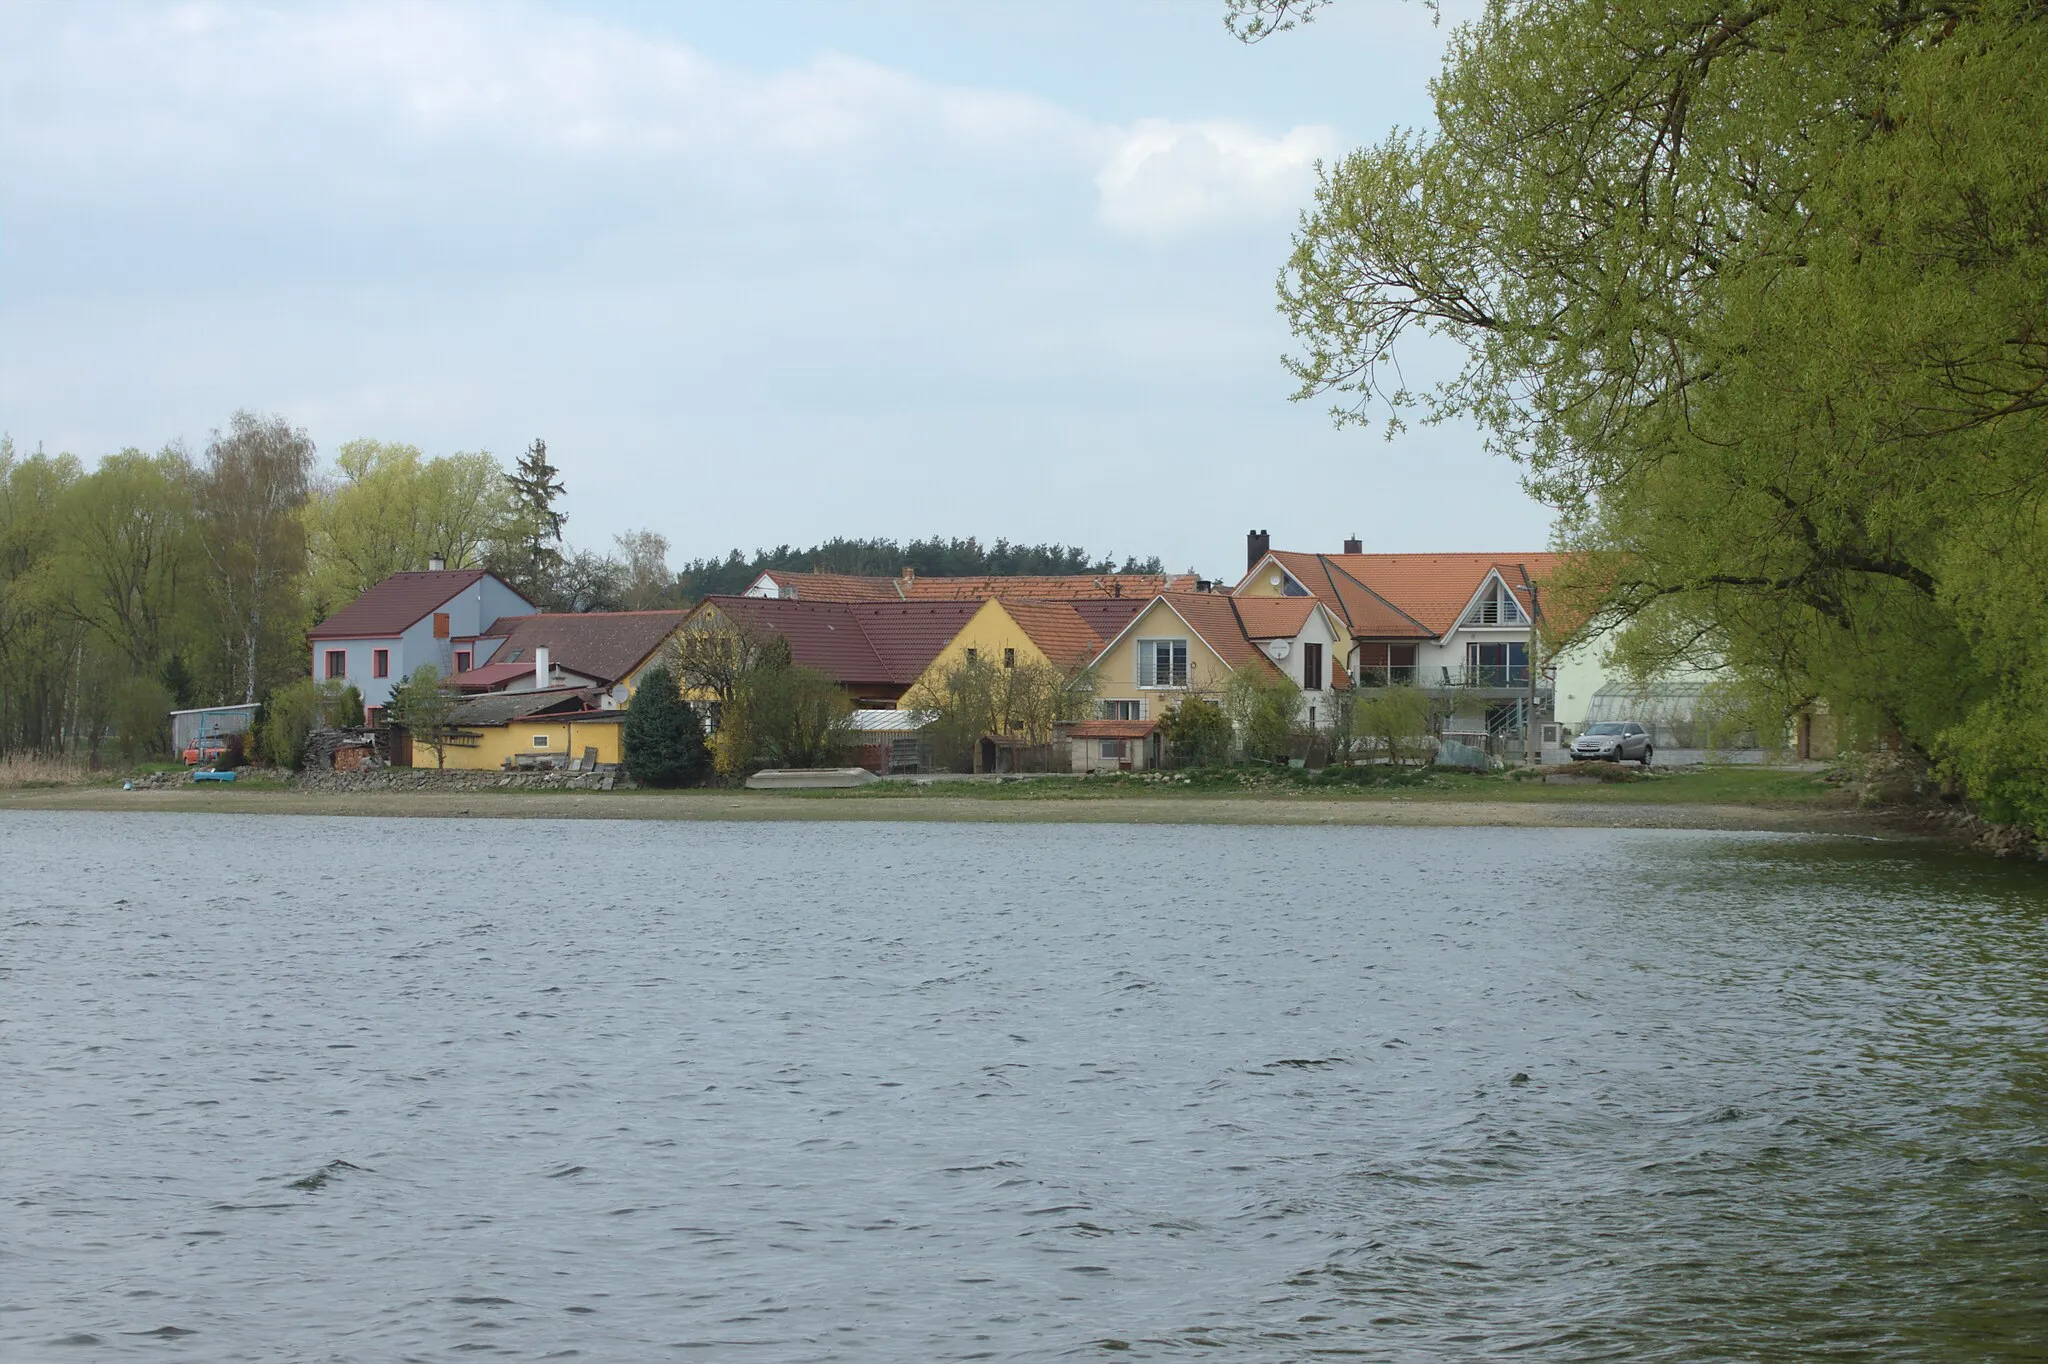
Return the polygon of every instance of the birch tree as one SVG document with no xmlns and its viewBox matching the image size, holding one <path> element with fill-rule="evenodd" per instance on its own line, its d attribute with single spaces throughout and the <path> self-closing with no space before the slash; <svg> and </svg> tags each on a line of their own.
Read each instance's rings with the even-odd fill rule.
<svg viewBox="0 0 2048 1364">
<path fill-rule="evenodd" d="M 262 683 L 266 650 L 295 624 L 296 592 L 308 562 L 302 514 L 309 494 L 315 447 L 303 429 L 293 428 L 284 418 L 237 411 L 225 433 L 217 430 L 207 448 L 194 495 L 198 528 L 211 579 L 222 638 L 232 665 L 230 680 L 246 705 L 255 701 Z"/>
</svg>

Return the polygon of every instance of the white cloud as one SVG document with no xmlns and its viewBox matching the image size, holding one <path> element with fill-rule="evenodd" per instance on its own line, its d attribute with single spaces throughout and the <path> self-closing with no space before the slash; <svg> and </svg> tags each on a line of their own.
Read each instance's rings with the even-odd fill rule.
<svg viewBox="0 0 2048 1364">
<path fill-rule="evenodd" d="M 355 167 L 381 181 L 395 157 L 434 159 L 485 152 L 539 169 L 567 166 L 722 167 L 761 183 L 806 173 L 822 163 L 861 169 L 892 163 L 941 185 L 960 167 L 999 179 L 1046 175 L 1092 191 L 1100 220 L 1120 233 L 1150 239 L 1287 216 L 1307 200 L 1313 159 L 1335 149 L 1333 130 L 1309 125 L 1272 136 L 1238 123 L 1143 119 L 1127 127 L 1104 126 L 1032 94 L 941 85 L 858 58 L 829 53 L 766 75 L 724 68 L 687 46 L 554 10 L 524 7 L 350 5 L 255 10 L 208 3 L 165 9 L 0 9 L 0 134 L 0 163 L 19 179 L 127 194 L 139 183 L 244 176 L 259 168 L 330 178 Z"/>
<path fill-rule="evenodd" d="M 1103 220 L 1115 229 L 1143 237 L 1160 237 L 1216 226 L 1287 215 L 1306 203 L 1313 187 L 1314 163 L 1335 153 L 1339 142 L 1333 129 L 1320 125 L 1300 126 L 1274 138 L 1235 123 L 1213 122 L 1180 124 L 1145 118 L 1118 137 L 1095 177 Z"/>
</svg>

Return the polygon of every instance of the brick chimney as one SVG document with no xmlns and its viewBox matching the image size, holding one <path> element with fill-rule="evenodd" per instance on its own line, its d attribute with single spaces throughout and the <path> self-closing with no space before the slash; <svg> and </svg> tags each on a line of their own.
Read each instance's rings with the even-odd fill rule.
<svg viewBox="0 0 2048 1364">
<path fill-rule="evenodd" d="M 1246 569 L 1249 573 L 1270 550 L 1270 536 L 1267 530 L 1252 530 L 1247 533 Z"/>
<path fill-rule="evenodd" d="M 1344 539 L 1343 546 L 1343 553 L 1347 555 L 1357 555 L 1363 553 L 1362 540 L 1356 536 Z"/>
</svg>

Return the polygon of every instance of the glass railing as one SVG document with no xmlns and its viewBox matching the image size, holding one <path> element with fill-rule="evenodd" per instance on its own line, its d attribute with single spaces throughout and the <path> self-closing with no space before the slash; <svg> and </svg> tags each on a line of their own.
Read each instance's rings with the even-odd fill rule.
<svg viewBox="0 0 2048 1364">
<path fill-rule="evenodd" d="M 1358 684 L 1362 687 L 1413 686 L 1418 680 L 1419 669 L 1414 665 L 1386 667 L 1364 667 L 1359 670 Z"/>
</svg>

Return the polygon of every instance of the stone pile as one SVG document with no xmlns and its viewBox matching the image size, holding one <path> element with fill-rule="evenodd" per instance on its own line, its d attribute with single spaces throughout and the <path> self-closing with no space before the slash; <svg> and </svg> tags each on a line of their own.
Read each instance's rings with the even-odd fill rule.
<svg viewBox="0 0 2048 1364">
<path fill-rule="evenodd" d="M 609 791 L 623 783 L 623 775 L 615 768 L 583 772 L 555 771 L 513 771 L 378 768 L 351 772 L 308 769 L 293 780 L 299 790 L 322 792 L 419 791 L 469 792 L 503 788 L 511 789 Z"/>
</svg>

